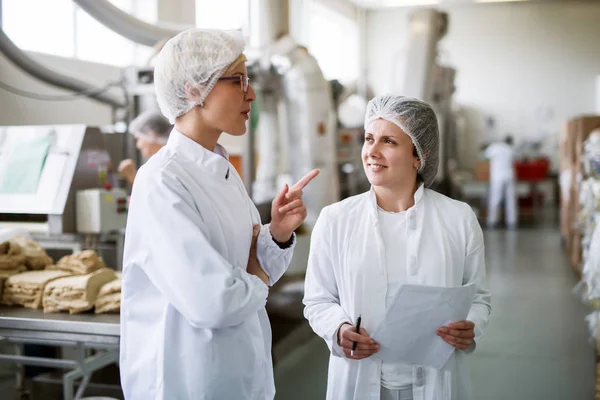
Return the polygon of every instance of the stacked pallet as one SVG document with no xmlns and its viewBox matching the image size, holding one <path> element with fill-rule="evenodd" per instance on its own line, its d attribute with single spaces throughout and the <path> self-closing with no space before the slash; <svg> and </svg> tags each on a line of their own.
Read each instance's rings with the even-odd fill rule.
<svg viewBox="0 0 600 400">
<path fill-rule="evenodd" d="M 585 141 L 594 130 L 600 128 L 600 116 L 582 116 L 569 120 L 563 127 L 560 142 L 560 206 L 561 235 L 566 246 L 570 264 L 577 274 L 581 276 L 582 252 L 582 239 L 581 232 L 577 225 L 577 218 L 581 210 L 579 199 L 580 188 L 583 177 L 582 161 Z"/>
</svg>

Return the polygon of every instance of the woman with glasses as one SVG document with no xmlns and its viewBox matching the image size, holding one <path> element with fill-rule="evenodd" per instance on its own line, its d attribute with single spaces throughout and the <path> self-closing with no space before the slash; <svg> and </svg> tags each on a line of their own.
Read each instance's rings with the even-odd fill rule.
<svg viewBox="0 0 600 400">
<path fill-rule="evenodd" d="M 314 170 L 291 188 L 285 186 L 272 203 L 271 224 L 261 226 L 258 212 L 248 195 L 238 174 L 229 162 L 226 151 L 217 142 L 223 132 L 237 136 L 243 135 L 255 95 L 248 79 L 243 52 L 244 42 L 239 32 L 191 29 L 178 35 L 168 41 L 158 56 L 155 69 L 155 90 L 161 111 L 174 125 L 166 146 L 140 168 L 133 187 L 126 233 L 123 272 L 120 361 L 122 387 L 127 399 L 273 399 L 275 393 L 271 360 L 271 331 L 265 308 L 268 290 L 285 272 L 292 256 L 294 232 L 307 216 L 302 199 L 302 188 L 319 173 Z"/>
</svg>

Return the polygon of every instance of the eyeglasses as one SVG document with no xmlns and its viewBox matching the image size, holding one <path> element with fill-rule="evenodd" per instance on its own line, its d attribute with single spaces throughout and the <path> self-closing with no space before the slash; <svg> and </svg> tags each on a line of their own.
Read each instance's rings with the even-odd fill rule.
<svg viewBox="0 0 600 400">
<path fill-rule="evenodd" d="M 247 93 L 249 85 L 249 77 L 246 75 L 235 75 L 237 76 L 222 77 L 217 80 L 220 81 L 236 81 L 236 80 L 240 82 L 240 88 L 242 89 L 243 93 Z"/>
</svg>

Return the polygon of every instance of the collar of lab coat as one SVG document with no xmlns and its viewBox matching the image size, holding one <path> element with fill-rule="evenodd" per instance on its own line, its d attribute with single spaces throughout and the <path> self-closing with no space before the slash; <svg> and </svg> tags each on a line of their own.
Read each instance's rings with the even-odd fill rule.
<svg viewBox="0 0 600 400">
<path fill-rule="evenodd" d="M 224 147 L 217 143 L 214 151 L 210 151 L 174 128 L 170 134 L 167 146 L 172 149 L 177 153 L 187 158 L 223 179 L 227 179 L 230 167 L 228 154 Z"/>
<path fill-rule="evenodd" d="M 406 210 L 409 220 L 414 220 L 414 215 L 420 207 L 422 201 L 424 190 L 424 185 L 422 182 L 417 190 L 414 195 L 414 205 L 407 210 Z M 378 222 L 378 217 L 377 212 L 378 208 L 375 191 L 373 187 L 371 187 L 370 192 L 370 207 L 372 215 L 374 218 L 374 222 Z"/>
</svg>

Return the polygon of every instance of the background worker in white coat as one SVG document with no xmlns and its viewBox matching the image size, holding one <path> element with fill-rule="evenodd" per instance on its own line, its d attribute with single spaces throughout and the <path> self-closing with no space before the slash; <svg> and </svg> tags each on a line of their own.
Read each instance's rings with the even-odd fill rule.
<svg viewBox="0 0 600 400">
<path fill-rule="evenodd" d="M 122 291 L 120 359 L 121 383 L 127 400 L 200 399 L 272 400 L 275 394 L 271 357 L 271 331 L 265 308 L 269 287 L 279 279 L 288 267 L 295 239 L 293 233 L 306 217 L 306 209 L 302 200 L 302 189 L 319 171 L 312 171 L 292 188 L 285 187 L 272 202 L 271 224 L 260 226 L 260 218 L 225 150 L 217 142 L 223 131 L 237 136 L 245 133 L 251 102 L 255 100 L 255 93 L 249 84 L 243 52 L 244 42 L 240 32 L 190 29 L 169 40 L 158 55 L 155 68 L 155 88 L 158 102 L 163 113 L 175 126 L 166 145 L 140 168 L 133 187 L 126 231 Z"/>
<path fill-rule="evenodd" d="M 142 113 L 130 122 L 129 130 L 136 140 L 136 147 L 140 152 L 145 161 L 158 152 L 167 142 L 170 133 L 173 127 L 169 122 L 159 111 L 148 110 Z M 130 185 L 133 185 L 137 171 L 137 167 L 135 161 L 131 159 L 125 159 L 119 164 L 118 171 L 121 176 L 125 178 Z"/>
<path fill-rule="evenodd" d="M 437 174 L 439 146 L 438 124 L 433 110 L 428 104 L 415 99 L 390 95 L 376 97 L 369 102 L 365 119 L 365 140 L 362 152 L 363 167 L 372 186 L 370 191 L 344 200 L 323 209 L 313 230 L 305 284 L 305 315 L 314 331 L 325 340 L 331 351 L 328 377 L 327 400 L 398 399 L 405 400 L 470 400 L 471 396 L 466 358 L 467 353 L 473 351 L 487 324 L 490 311 L 490 293 L 485 287 L 485 268 L 483 234 L 475 215 L 469 206 L 425 188 L 433 182 Z M 368 335 L 381 321 L 395 294 L 403 283 L 447 287 L 458 287 L 470 283 L 476 284 L 476 295 L 467 320 L 454 322 L 434 332 L 457 350 L 442 370 L 407 364 L 384 363 L 371 356 L 378 351 L 378 345 Z M 354 324 L 359 315 L 362 319 L 360 334 L 355 332 Z M 358 345 L 353 356 L 351 351 L 355 341 Z M 402 332 L 398 332 L 398 340 L 402 340 Z"/>
<path fill-rule="evenodd" d="M 515 182 L 514 158 L 513 141 L 512 136 L 508 136 L 504 141 L 490 144 L 484 152 L 485 157 L 490 160 L 490 187 L 488 195 L 488 213 L 487 222 L 488 228 L 494 228 L 498 222 L 501 202 L 504 200 L 505 210 L 505 221 L 508 228 L 512 229 L 516 228 L 518 216 Z"/>
</svg>

